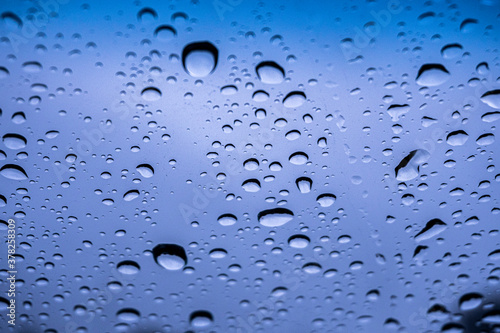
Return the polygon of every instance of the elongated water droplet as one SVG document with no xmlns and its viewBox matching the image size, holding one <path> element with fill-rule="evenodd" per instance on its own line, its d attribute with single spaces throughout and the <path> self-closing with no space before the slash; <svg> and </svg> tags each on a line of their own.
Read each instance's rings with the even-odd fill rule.
<svg viewBox="0 0 500 333">
<path fill-rule="evenodd" d="M 19 166 L 12 164 L 7 164 L 0 168 L 0 174 L 6 178 L 13 180 L 24 180 L 28 179 L 28 176 L 23 168 Z"/>
<path fill-rule="evenodd" d="M 258 217 L 259 223 L 267 227 L 276 227 L 281 226 L 292 220 L 294 215 L 292 211 L 284 208 L 276 208 L 272 209 L 266 210 L 259 212 Z"/>
<path fill-rule="evenodd" d="M 439 64 L 424 64 L 420 69 L 417 76 L 416 81 L 418 85 L 425 86 L 437 86 L 442 84 L 447 81 L 451 77 L 448 71 L 443 65 Z"/>
</svg>

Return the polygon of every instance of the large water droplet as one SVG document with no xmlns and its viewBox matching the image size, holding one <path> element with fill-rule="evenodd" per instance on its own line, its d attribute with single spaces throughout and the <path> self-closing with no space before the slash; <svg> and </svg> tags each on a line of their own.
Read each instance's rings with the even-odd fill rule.
<svg viewBox="0 0 500 333">
<path fill-rule="evenodd" d="M 456 57 L 460 55 L 461 54 L 463 49 L 462 45 L 458 44 L 459 43 L 456 43 L 452 44 L 448 44 L 444 46 L 441 50 L 441 55 L 442 53 L 443 58 L 447 59 L 451 59 Z"/>
<path fill-rule="evenodd" d="M 450 74 L 444 66 L 440 64 L 424 64 L 420 69 L 417 76 L 416 81 L 418 85 L 425 86 L 437 86 L 442 84 L 450 78 Z"/>
<path fill-rule="evenodd" d="M 158 88 L 154 87 L 147 87 L 141 92 L 141 96 L 147 101 L 155 101 L 161 98 L 162 94 L 161 92 Z"/>
<path fill-rule="evenodd" d="M 178 245 L 174 244 L 159 244 L 153 248 L 153 255 L 155 260 L 157 264 L 168 270 L 179 270 L 183 268 L 187 263 L 187 256 L 184 248 Z"/>
<path fill-rule="evenodd" d="M 420 242 L 431 238 L 434 237 L 442 232 L 447 228 L 447 224 L 442 221 L 439 219 L 433 219 L 428 222 L 427 223 L 425 227 L 415 236 L 415 241 Z"/>
<path fill-rule="evenodd" d="M 460 299 L 459 302 L 459 306 L 461 311 L 467 311 L 475 309 L 482 303 L 483 299 L 483 295 L 482 295 L 478 293 L 471 292 L 473 293 L 468 293 L 463 295 Z"/>
<path fill-rule="evenodd" d="M 461 130 L 457 130 L 448 134 L 447 139 L 447 143 L 452 146 L 460 146 L 464 145 L 467 141 L 468 139 L 468 135 L 465 131 Z"/>
<path fill-rule="evenodd" d="M 493 108 L 499 109 L 500 107 L 500 89 L 498 89 L 494 90 L 488 91 L 481 96 L 481 101 Z"/>
<path fill-rule="evenodd" d="M 184 68 L 187 73 L 193 77 L 205 77 L 212 73 L 217 66 L 218 58 L 218 51 L 216 47 L 209 42 L 205 41 L 206 42 L 197 42 L 189 44 L 184 48 L 182 56 L 183 64 Z"/>
<path fill-rule="evenodd" d="M 219 224 L 220 224 L 223 226 L 230 226 L 236 223 L 237 221 L 237 217 L 232 214 L 222 214 L 218 219 Z"/>
<path fill-rule="evenodd" d="M 131 308 L 126 308 L 122 309 L 117 312 L 117 316 L 118 320 L 125 322 L 131 323 L 139 321 L 140 317 L 140 313 L 138 310 Z"/>
<path fill-rule="evenodd" d="M 319 203 L 321 207 L 328 207 L 334 204 L 336 200 L 336 196 L 332 194 L 328 193 L 326 193 L 318 196 L 317 199 L 318 205 Z"/>
<path fill-rule="evenodd" d="M 128 275 L 132 275 L 137 274 L 140 270 L 140 266 L 134 261 L 130 260 L 126 260 L 121 262 L 117 264 L 117 270 L 122 274 Z"/>
<path fill-rule="evenodd" d="M 243 189 L 248 192 L 258 192 L 260 189 L 261 188 L 259 180 L 255 179 L 251 179 L 244 181 L 242 185 Z"/>
<path fill-rule="evenodd" d="M 306 96 L 303 92 L 297 91 L 293 91 L 288 94 L 283 100 L 283 105 L 287 108 L 295 108 L 299 107 L 304 104 L 306 100 Z"/>
<path fill-rule="evenodd" d="M 152 166 L 148 164 L 141 164 L 136 167 L 136 170 L 140 173 L 142 177 L 147 178 L 149 178 L 153 176 L 154 174 L 154 170 Z"/>
<path fill-rule="evenodd" d="M 301 249 L 306 247 L 309 245 L 310 241 L 309 237 L 306 237 L 308 236 L 297 234 L 299 235 L 295 235 L 291 236 L 288 240 L 289 247 Z"/>
<path fill-rule="evenodd" d="M 296 182 L 297 187 L 301 193 L 309 193 L 311 189 L 312 185 L 312 181 L 310 178 L 306 177 L 301 177 L 297 179 Z"/>
<path fill-rule="evenodd" d="M 16 150 L 25 148 L 27 141 L 23 136 L 17 134 L 9 133 L 10 134 L 5 134 L 3 137 L 3 141 L 6 147 L 13 150 Z"/>
<path fill-rule="evenodd" d="M 494 143 L 495 142 L 495 138 L 494 134 L 488 133 L 487 133 L 478 137 L 478 138 L 476 141 L 477 144 L 483 146 L 490 145 Z"/>
<path fill-rule="evenodd" d="M 19 166 L 11 164 L 7 164 L 0 168 L 0 174 L 6 178 L 13 180 L 24 180 L 28 179 L 28 175 L 26 173 L 24 169 Z"/>
<path fill-rule="evenodd" d="M 292 211 L 284 208 L 276 208 L 272 209 L 266 210 L 259 212 L 258 217 L 259 223 L 267 227 L 276 227 L 281 226 L 292 220 L 294 215 Z"/>
<path fill-rule="evenodd" d="M 396 179 L 400 181 L 408 181 L 413 179 L 417 177 L 419 173 L 419 166 L 424 163 L 430 158 L 430 153 L 422 149 L 418 149 L 411 152 L 405 157 L 401 161 L 395 169 Z"/>
<path fill-rule="evenodd" d="M 190 322 L 191 326 L 198 328 L 205 328 L 211 325 L 213 321 L 213 316 L 210 312 L 200 310 L 202 311 L 197 311 L 193 312 L 190 316 Z"/>
<path fill-rule="evenodd" d="M 140 194 L 138 190 L 130 190 L 124 194 L 123 199 L 126 201 L 131 201 L 139 197 L 139 193 Z"/>
<path fill-rule="evenodd" d="M 295 152 L 297 153 L 293 153 L 289 158 L 289 162 L 295 165 L 301 165 L 305 164 L 308 160 L 308 155 L 302 152 Z"/>
<path fill-rule="evenodd" d="M 267 61 L 259 63 L 256 67 L 256 71 L 259 78 L 263 83 L 270 84 L 277 84 L 282 83 L 284 79 L 285 73 L 282 67 L 273 61 Z"/>
</svg>

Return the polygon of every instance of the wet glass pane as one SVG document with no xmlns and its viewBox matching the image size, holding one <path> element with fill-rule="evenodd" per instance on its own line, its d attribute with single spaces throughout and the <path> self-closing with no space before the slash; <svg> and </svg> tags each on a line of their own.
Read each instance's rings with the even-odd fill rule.
<svg viewBox="0 0 500 333">
<path fill-rule="evenodd" d="M 132 1 L 56 0 L 0 1 L 0 301 L 0 331 L 53 333 L 156 332 L 425 332 L 500 332 L 500 199 L 497 130 L 500 118 L 500 0 L 255 1 L 251 0 Z"/>
</svg>

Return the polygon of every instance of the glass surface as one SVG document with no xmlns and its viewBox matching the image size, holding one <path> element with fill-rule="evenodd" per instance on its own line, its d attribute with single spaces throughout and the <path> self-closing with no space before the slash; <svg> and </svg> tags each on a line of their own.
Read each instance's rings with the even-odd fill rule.
<svg viewBox="0 0 500 333">
<path fill-rule="evenodd" d="M 120 332 L 409 332 L 500 332 L 500 198 L 497 131 L 500 117 L 500 0 L 368 1 L 273 1 L 227 0 L 158 1 L 2 0 L 0 4 L 0 287 L 0 332 L 89 333 Z M 9 239 L 15 239 L 15 266 L 8 262 Z M 12 298 L 15 302 L 15 327 L 10 316 Z M 15 299 L 8 293 L 15 274 Z"/>
</svg>

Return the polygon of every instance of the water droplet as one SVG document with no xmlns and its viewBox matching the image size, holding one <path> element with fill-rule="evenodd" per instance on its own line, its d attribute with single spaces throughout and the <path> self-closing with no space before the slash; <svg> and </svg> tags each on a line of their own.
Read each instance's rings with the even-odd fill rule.
<svg viewBox="0 0 500 333">
<path fill-rule="evenodd" d="M 299 138 L 300 138 L 301 134 L 300 131 L 296 130 L 292 130 L 288 132 L 287 132 L 285 136 L 288 140 L 293 141 Z"/>
<path fill-rule="evenodd" d="M 227 95 L 232 95 L 236 94 L 238 90 L 236 86 L 232 85 L 227 85 L 221 88 L 221 94 L 224 95 L 229 96 Z"/>
<path fill-rule="evenodd" d="M 310 241 L 309 237 L 308 237 L 304 235 L 297 234 L 292 236 L 288 239 L 288 243 L 290 247 L 300 249 L 307 247 L 309 245 Z"/>
<path fill-rule="evenodd" d="M 490 145 L 494 143 L 495 142 L 495 138 L 494 134 L 488 133 L 486 134 L 480 135 L 476 141 L 477 144 L 483 146 Z"/>
<path fill-rule="evenodd" d="M 433 219 L 428 222 L 427 223 L 425 227 L 415 236 L 415 240 L 416 242 L 420 242 L 431 238 L 436 236 L 441 233 L 447 228 L 447 224 L 442 221 L 439 219 Z"/>
<path fill-rule="evenodd" d="M 440 64 L 424 64 L 420 69 L 417 76 L 416 81 L 418 85 L 425 86 L 437 86 L 442 84 L 450 78 L 450 74 L 444 66 Z"/>
<path fill-rule="evenodd" d="M 411 107 L 407 104 L 400 105 L 398 104 L 393 104 L 388 107 L 387 112 L 392 118 L 392 122 L 393 120 L 394 122 L 399 120 L 399 117 L 409 112 L 410 108 Z"/>
<path fill-rule="evenodd" d="M 489 106 L 493 108 L 499 109 L 500 107 L 500 89 L 498 89 L 494 90 L 488 91 L 481 96 L 481 101 Z"/>
<path fill-rule="evenodd" d="M 244 168 L 249 171 L 257 170 L 259 166 L 259 163 L 257 159 L 251 158 L 249 159 L 247 159 L 243 164 Z"/>
<path fill-rule="evenodd" d="M 169 41 L 175 38 L 177 34 L 176 30 L 173 27 L 169 25 L 162 25 L 158 27 L 154 30 L 154 35 L 158 40 L 163 41 Z"/>
<path fill-rule="evenodd" d="M 147 101 L 155 101 L 160 99 L 162 95 L 161 91 L 158 88 L 154 87 L 148 87 L 144 89 L 143 90 L 141 93 L 142 98 Z"/>
<path fill-rule="evenodd" d="M 316 274 L 320 273 L 322 268 L 320 264 L 316 263 L 306 263 L 302 268 L 305 273 L 310 274 Z"/>
<path fill-rule="evenodd" d="M 265 102 L 269 98 L 269 94 L 266 92 L 262 90 L 258 90 L 257 92 L 256 90 L 252 96 L 252 99 L 256 102 Z"/>
<path fill-rule="evenodd" d="M 459 306 L 461 311 L 467 311 L 475 309 L 480 306 L 483 300 L 483 296 L 481 294 L 472 292 L 474 293 L 468 293 L 462 296 L 459 301 Z"/>
<path fill-rule="evenodd" d="M 257 192 L 259 191 L 261 187 L 260 182 L 256 179 L 251 179 L 244 181 L 242 185 L 243 189 L 248 192 Z"/>
<path fill-rule="evenodd" d="M 189 44 L 184 48 L 182 56 L 183 64 L 184 68 L 187 73 L 193 77 L 205 77 L 212 73 L 215 69 L 217 65 L 218 59 L 218 51 L 212 43 L 206 41 L 204 42 L 197 42 Z"/>
<path fill-rule="evenodd" d="M 11 164 L 7 164 L 0 168 L 0 174 L 6 178 L 13 180 L 24 180 L 28 179 L 28 175 L 26 173 L 24 169 L 19 166 Z"/>
<path fill-rule="evenodd" d="M 496 111 L 492 112 L 488 112 L 482 115 L 481 119 L 485 122 L 492 122 L 496 121 L 500 119 L 500 113 L 499 111 Z"/>
<path fill-rule="evenodd" d="M 273 208 L 275 209 L 270 209 L 262 211 L 258 214 L 258 219 L 260 224 L 267 227 L 278 227 L 283 225 L 292 220 L 294 215 L 292 211 L 284 208 Z"/>
<path fill-rule="evenodd" d="M 221 248 L 217 248 L 212 250 L 209 253 L 210 257 L 214 259 L 221 259 L 227 256 L 227 251 Z"/>
<path fill-rule="evenodd" d="M 140 317 L 140 313 L 136 309 L 130 308 L 126 308 L 122 309 L 117 312 L 117 316 L 118 320 L 125 322 L 131 323 L 139 321 Z"/>
<path fill-rule="evenodd" d="M 311 190 L 312 184 L 312 180 L 309 178 L 305 177 L 301 177 L 297 179 L 296 182 L 297 187 L 301 193 L 309 193 Z"/>
<path fill-rule="evenodd" d="M 283 105 L 287 108 L 295 108 L 299 107 L 304 104 L 306 100 L 306 96 L 303 92 L 297 91 L 293 91 L 288 94 L 283 100 Z"/>
<path fill-rule="evenodd" d="M 187 263 L 187 256 L 185 251 L 183 247 L 175 244 L 159 244 L 153 248 L 153 255 L 156 263 L 162 267 L 168 270 L 179 270 L 183 268 Z"/>
<path fill-rule="evenodd" d="M 464 33 L 469 33 L 473 31 L 478 22 L 476 19 L 468 18 L 470 19 L 466 19 L 461 23 L 460 27 L 460 31 Z"/>
<path fill-rule="evenodd" d="M 191 326 L 198 328 L 205 328 L 211 326 L 213 321 L 213 316 L 210 312 L 201 310 L 200 311 L 196 311 L 191 314 L 190 317 L 190 322 Z"/>
<path fill-rule="evenodd" d="M 301 165 L 305 164 L 308 160 L 308 155 L 302 152 L 295 152 L 297 153 L 293 153 L 289 158 L 289 162 L 292 164 L 297 165 Z"/>
<path fill-rule="evenodd" d="M 148 164 L 141 164 L 136 167 L 136 169 L 140 174 L 142 177 L 146 178 L 150 178 L 154 175 L 154 171 L 153 167 Z"/>
<path fill-rule="evenodd" d="M 140 270 L 140 266 L 134 261 L 130 260 L 126 260 L 121 262 L 117 264 L 117 270 L 122 274 L 128 275 L 132 275 L 137 274 Z"/>
<path fill-rule="evenodd" d="M 448 44 L 443 47 L 441 51 L 443 58 L 447 59 L 451 59 L 457 57 L 461 54 L 463 49 L 462 45 L 458 44 L 459 43 L 455 43 L 453 44 Z"/>
<path fill-rule="evenodd" d="M 131 201 L 139 197 L 139 193 L 140 194 L 138 190 L 130 190 L 124 194 L 123 199 L 126 201 Z"/>
<path fill-rule="evenodd" d="M 9 133 L 10 134 L 5 134 L 3 137 L 3 141 L 6 147 L 10 149 L 15 150 L 22 149 L 26 147 L 27 141 L 23 136 L 17 134 Z"/>
<path fill-rule="evenodd" d="M 139 22 L 148 23 L 154 21 L 158 18 L 158 15 L 154 9 L 146 7 L 146 8 L 141 9 L 138 13 L 137 16 Z"/>
<path fill-rule="evenodd" d="M 263 83 L 268 84 L 277 84 L 282 83 L 284 79 L 285 73 L 282 67 L 273 61 L 267 61 L 259 63 L 256 67 L 256 71 L 259 78 Z"/>
<path fill-rule="evenodd" d="M 332 194 L 326 193 L 318 196 L 316 200 L 321 207 L 328 207 L 334 204 L 336 200 L 336 196 Z"/>
<path fill-rule="evenodd" d="M 234 225 L 237 221 L 237 217 L 232 214 L 224 214 L 220 216 L 219 215 L 218 222 L 223 226 L 229 226 Z"/>
<path fill-rule="evenodd" d="M 4 12 L 1 14 L 1 18 L 3 22 L 6 26 L 7 30 L 14 30 L 22 28 L 23 24 L 22 20 L 17 15 L 12 12 Z"/>
<path fill-rule="evenodd" d="M 25 72 L 30 73 L 35 73 L 40 72 L 43 68 L 41 64 L 39 62 L 35 61 L 31 61 L 23 63 L 22 67 Z"/>
<path fill-rule="evenodd" d="M 411 180 L 415 178 L 419 175 L 419 166 L 424 163 L 430 158 L 430 153 L 422 149 L 418 149 L 411 152 L 405 157 L 401 161 L 395 169 L 396 179 L 400 181 L 407 181 Z"/>
<path fill-rule="evenodd" d="M 461 130 L 457 130 L 448 134 L 447 139 L 447 143 L 452 146 L 460 146 L 464 145 L 467 141 L 468 139 L 468 135 L 465 131 Z"/>
</svg>

